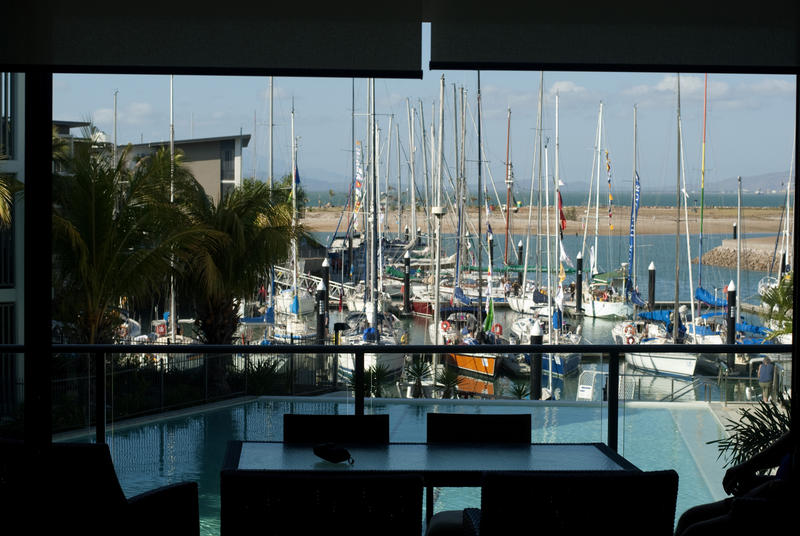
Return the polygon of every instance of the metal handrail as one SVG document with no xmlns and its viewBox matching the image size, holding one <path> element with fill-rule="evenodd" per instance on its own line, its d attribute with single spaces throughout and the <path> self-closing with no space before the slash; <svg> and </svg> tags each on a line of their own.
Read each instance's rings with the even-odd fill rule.
<svg viewBox="0 0 800 536">
<path fill-rule="evenodd" d="M 355 355 L 355 414 L 364 414 L 364 354 L 407 353 L 430 354 L 450 353 L 456 348 L 468 348 L 471 353 L 529 353 L 534 354 L 557 353 L 600 353 L 609 355 L 609 376 L 607 397 L 609 418 L 607 444 L 612 450 L 617 450 L 619 399 L 618 385 L 619 377 L 619 356 L 631 346 L 614 344 L 495 345 L 395 345 L 244 345 L 171 344 L 51 344 L 53 353 L 92 353 L 97 356 L 95 381 L 96 397 L 96 439 L 98 443 L 105 442 L 105 359 L 104 354 L 133 353 L 193 353 L 222 354 L 227 353 L 250 354 L 304 354 L 351 353 Z M 688 353 L 707 354 L 792 353 L 792 345 L 780 344 L 704 345 L 665 344 L 648 346 L 649 353 Z M 26 353 L 26 346 L 0 344 L 0 353 Z"/>
</svg>

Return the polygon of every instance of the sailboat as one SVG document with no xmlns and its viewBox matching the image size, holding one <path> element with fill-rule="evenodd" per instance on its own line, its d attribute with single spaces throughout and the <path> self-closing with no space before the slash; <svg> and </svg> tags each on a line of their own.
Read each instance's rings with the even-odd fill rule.
<svg viewBox="0 0 800 536">
<path fill-rule="evenodd" d="M 375 118 L 374 79 L 368 79 L 369 109 L 370 165 L 369 198 L 370 209 L 373 215 L 368 231 L 367 240 L 369 257 L 367 263 L 369 275 L 364 287 L 365 293 L 362 298 L 364 306 L 361 311 L 352 311 L 345 319 L 350 329 L 342 334 L 342 339 L 345 344 L 364 345 L 396 345 L 397 318 L 387 311 L 381 311 L 379 304 L 378 264 L 379 254 L 377 175 L 377 133 Z M 364 353 L 364 368 L 381 368 L 391 376 L 398 376 L 403 369 L 404 361 L 402 354 L 384 354 Z M 345 379 L 351 378 L 355 367 L 355 354 L 339 354 L 339 375 Z"/>
<path fill-rule="evenodd" d="M 532 167 L 527 230 L 522 273 L 522 283 L 517 294 L 509 295 L 507 299 L 509 307 L 516 312 L 530 314 L 540 314 L 550 301 L 547 294 L 541 292 L 537 285 L 527 280 L 530 237 L 530 231 L 532 227 L 532 221 L 534 182 L 538 161 L 538 168 L 539 184 L 541 185 L 542 163 L 542 135 L 543 74 L 540 74 L 539 102 L 538 106 L 536 151 L 534 153 L 534 162 Z M 537 264 L 539 257 L 537 252 Z"/>
<path fill-rule="evenodd" d="M 279 342 L 308 341 L 316 338 L 316 331 L 309 326 L 305 317 L 313 313 L 315 308 L 315 300 L 313 295 L 299 288 L 298 281 L 298 247 L 297 240 L 293 238 L 291 246 L 293 283 L 291 287 L 283 290 L 275 296 L 275 310 L 280 316 L 273 333 L 273 338 Z M 292 192 L 292 227 L 297 226 L 297 185 L 299 178 L 297 171 L 297 147 L 294 132 L 294 107 L 292 107 L 291 116 Z"/>
<path fill-rule="evenodd" d="M 547 345 L 570 344 L 580 344 L 583 339 L 579 328 L 574 332 L 569 330 L 563 321 L 564 303 L 564 296 L 562 284 L 566 276 L 563 263 L 568 260 L 561 246 L 562 217 L 560 202 L 560 185 L 558 111 L 559 97 L 556 93 L 556 124 L 555 128 L 556 150 L 556 162 L 554 178 L 553 219 L 556 231 L 551 233 L 550 222 L 548 154 L 545 146 L 545 191 L 547 278 L 547 295 L 555 296 L 552 301 L 548 300 L 541 312 L 541 317 L 536 310 L 533 316 L 522 316 L 513 323 L 511 330 L 519 344 L 530 344 L 533 336 L 542 335 L 542 343 Z M 548 375 L 549 394 L 553 392 L 552 381 L 554 376 L 567 376 L 577 371 L 581 360 L 580 353 L 544 353 L 542 368 Z M 503 362 L 512 375 L 524 375 L 530 372 L 531 355 L 520 354 Z M 559 267 L 555 282 L 551 281 L 553 263 Z M 558 260 L 553 257 L 550 246 L 553 238 L 555 242 L 555 255 Z"/>
<path fill-rule="evenodd" d="M 595 223 L 594 246 L 590 248 L 590 279 L 588 285 L 584 285 L 583 310 L 584 316 L 597 318 L 618 319 L 630 318 L 633 313 L 633 306 L 627 298 L 625 293 L 628 270 L 627 264 L 622 264 L 618 269 L 601 273 L 598 268 L 599 246 L 599 231 L 600 183 L 601 167 L 603 163 L 602 134 L 603 103 L 601 101 L 599 111 L 596 138 L 596 150 L 595 154 L 596 172 L 593 164 L 594 185 L 590 183 L 589 203 L 587 205 L 587 215 L 591 204 L 591 189 L 595 186 Z M 611 166 L 607 149 L 605 155 L 605 164 L 609 193 L 609 226 L 613 231 L 612 216 Z M 582 257 L 586 241 L 588 226 L 584 230 L 583 246 L 581 251 Z"/>
<path fill-rule="evenodd" d="M 640 313 L 636 321 L 625 322 L 617 326 L 612 333 L 619 344 L 641 347 L 636 351 L 625 352 L 626 363 L 637 368 L 653 372 L 685 376 L 694 376 L 698 371 L 699 355 L 691 353 L 651 353 L 642 348 L 650 345 L 671 344 L 686 342 L 698 342 L 690 336 L 687 339 L 687 326 L 695 333 L 694 326 L 686 322 L 687 308 L 679 303 L 679 285 L 680 261 L 679 250 L 681 205 L 687 210 L 686 203 L 681 201 L 682 194 L 686 193 L 685 172 L 683 174 L 681 117 L 680 110 L 680 79 L 678 75 L 677 82 L 677 157 L 676 214 L 675 289 L 674 307 L 672 311 L 663 310 Z M 686 226 L 687 248 L 689 250 L 688 214 L 684 218 Z M 694 317 L 694 300 L 690 298 L 691 317 Z M 689 264 L 689 273 L 690 289 L 692 284 L 691 264 Z M 687 250 L 687 259 L 691 259 L 691 254 Z"/>
</svg>

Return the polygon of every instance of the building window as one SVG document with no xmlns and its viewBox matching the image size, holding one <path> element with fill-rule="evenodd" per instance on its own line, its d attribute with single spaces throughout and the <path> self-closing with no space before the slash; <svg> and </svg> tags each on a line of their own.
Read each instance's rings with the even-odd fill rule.
<svg viewBox="0 0 800 536">
<path fill-rule="evenodd" d="M 221 176 L 221 181 L 231 180 L 235 180 L 234 149 L 234 143 L 232 139 L 228 141 L 224 141 L 220 143 Z"/>
<path fill-rule="evenodd" d="M 14 158 L 12 111 L 14 105 L 13 84 L 13 73 L 3 72 L 0 75 L 0 159 L 10 159 Z"/>
</svg>

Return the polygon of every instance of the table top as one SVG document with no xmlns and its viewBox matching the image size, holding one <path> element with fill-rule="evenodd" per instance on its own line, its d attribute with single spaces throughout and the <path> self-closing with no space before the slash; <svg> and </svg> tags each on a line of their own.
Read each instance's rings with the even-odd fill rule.
<svg viewBox="0 0 800 536">
<path fill-rule="evenodd" d="M 601 443 L 567 444 L 539 444 L 519 445 L 497 444 L 453 444 L 393 443 L 382 445 L 343 445 L 350 453 L 355 463 L 333 463 L 322 460 L 313 453 L 313 445 L 291 444 L 280 442 L 255 442 L 229 441 L 223 470 L 266 471 L 340 471 L 417 472 L 439 482 L 467 483 L 479 481 L 483 472 L 508 471 L 593 471 L 638 470 L 635 466 Z"/>
</svg>

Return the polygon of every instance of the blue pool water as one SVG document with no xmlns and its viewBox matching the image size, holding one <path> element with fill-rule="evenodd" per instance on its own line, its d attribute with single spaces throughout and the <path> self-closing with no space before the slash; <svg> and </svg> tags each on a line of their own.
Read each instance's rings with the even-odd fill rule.
<svg viewBox="0 0 800 536">
<path fill-rule="evenodd" d="M 283 440 L 282 417 L 283 413 L 352 414 L 354 410 L 352 400 L 324 398 L 263 398 L 135 425 L 110 428 L 108 439 L 117 473 L 125 494 L 131 496 L 159 486 L 182 481 L 195 481 L 199 484 L 201 533 L 209 536 L 219 534 L 219 473 L 228 440 Z M 621 406 L 619 452 L 642 470 L 674 469 L 680 474 L 677 516 L 691 506 L 721 498 L 722 463 L 716 460 L 715 448 L 704 443 L 722 436 L 723 430 L 707 405 L 698 403 L 668 404 L 638 402 L 630 402 Z M 388 413 L 390 417 L 390 439 L 394 442 L 425 442 L 425 415 L 430 412 L 487 413 L 532 413 L 533 441 L 546 443 L 605 442 L 607 419 L 605 406 L 570 403 L 555 405 L 527 405 L 509 401 L 367 401 L 366 413 Z M 480 491 L 476 488 L 450 488 L 439 491 L 435 504 L 436 510 L 480 506 Z M 621 515 L 626 507 L 620 503 Z"/>
</svg>

